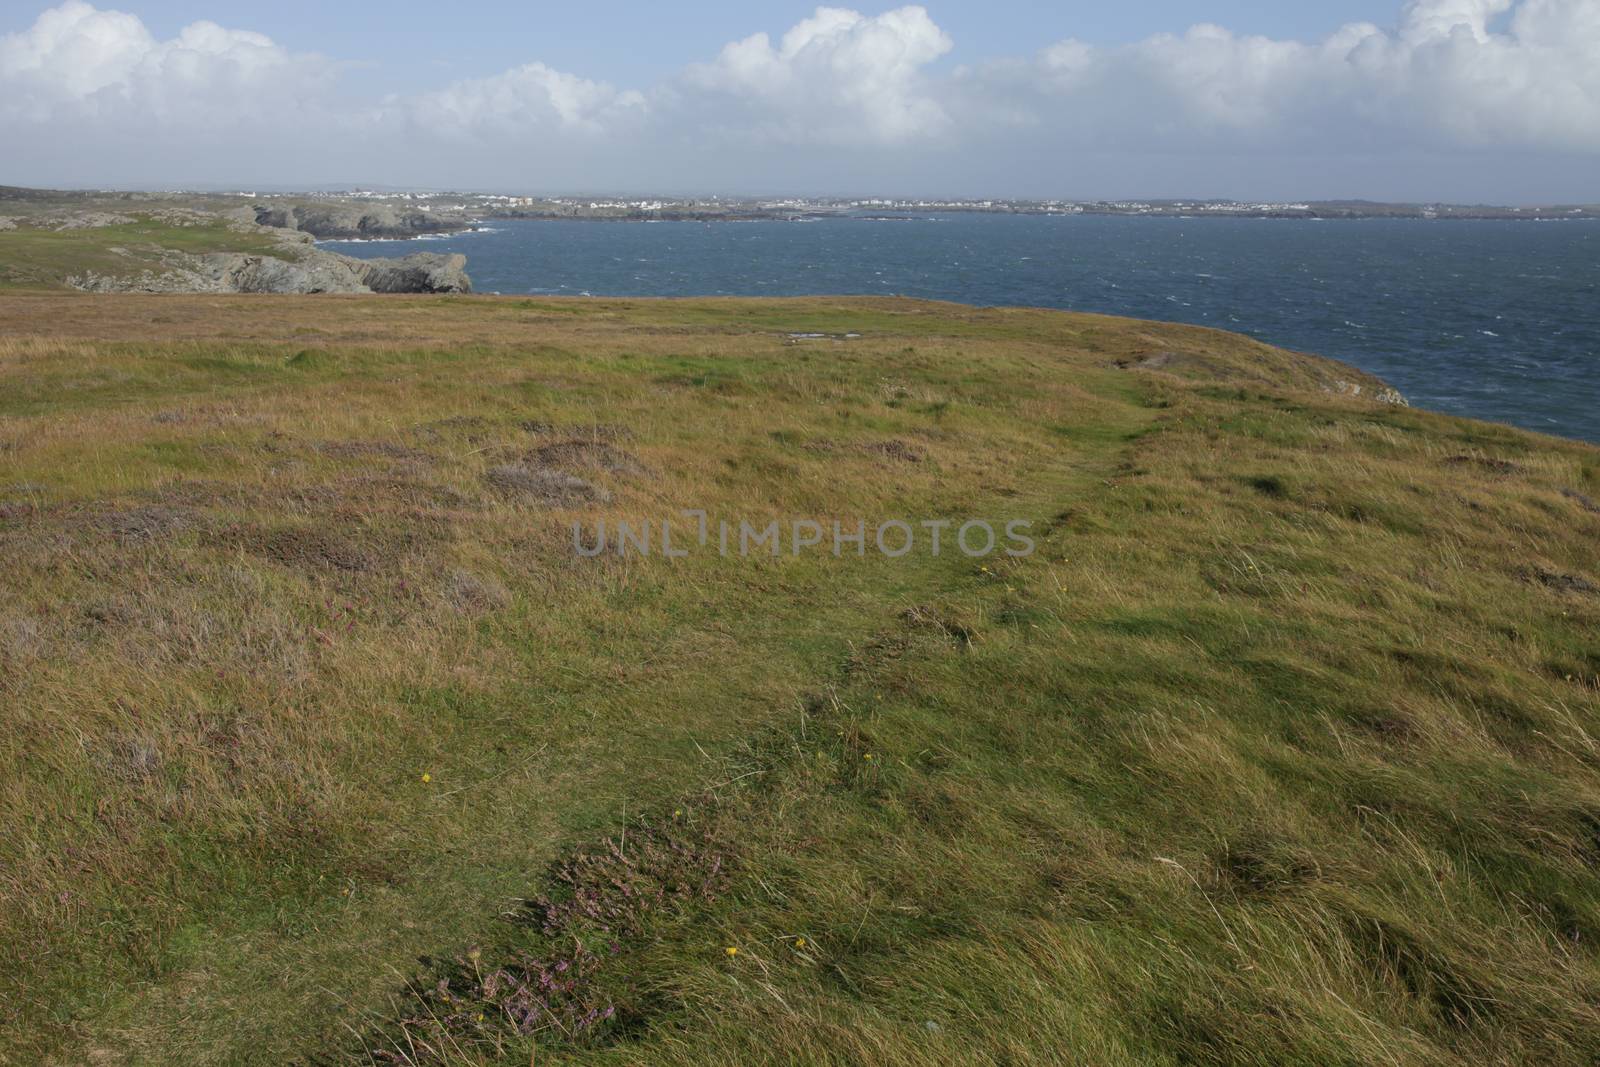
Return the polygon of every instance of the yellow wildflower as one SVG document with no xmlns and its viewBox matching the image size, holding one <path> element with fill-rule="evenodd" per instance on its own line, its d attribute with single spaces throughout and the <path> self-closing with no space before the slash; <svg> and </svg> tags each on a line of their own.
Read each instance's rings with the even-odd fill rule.
<svg viewBox="0 0 1600 1067">
<path fill-rule="evenodd" d="M 431 774 L 425 772 L 422 774 L 420 779 L 422 783 L 427 784 L 432 781 Z"/>
<path fill-rule="evenodd" d="M 725 953 L 729 958 L 736 956 L 739 951 L 737 947 L 731 946 L 725 948 Z"/>
</svg>

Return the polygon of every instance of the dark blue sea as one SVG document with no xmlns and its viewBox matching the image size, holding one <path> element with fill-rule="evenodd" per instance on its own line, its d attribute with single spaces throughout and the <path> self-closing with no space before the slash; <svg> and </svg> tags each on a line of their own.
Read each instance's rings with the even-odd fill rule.
<svg viewBox="0 0 1600 1067">
<path fill-rule="evenodd" d="M 463 252 L 479 292 L 612 296 L 895 294 L 984 305 L 1041 306 L 1201 324 L 1238 331 L 1274 344 L 1342 359 L 1388 380 L 1418 406 L 1600 442 L 1600 223 L 1394 220 L 1334 221 L 1196 219 L 1089 216 L 921 215 L 898 218 L 842 218 L 803 222 L 685 222 L 497 221 L 490 231 L 422 242 L 338 242 L 335 250 L 359 257 L 394 256 L 420 250 Z"/>
</svg>

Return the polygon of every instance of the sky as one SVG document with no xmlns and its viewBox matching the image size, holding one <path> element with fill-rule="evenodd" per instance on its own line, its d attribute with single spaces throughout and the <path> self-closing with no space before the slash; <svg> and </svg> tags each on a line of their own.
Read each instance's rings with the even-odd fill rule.
<svg viewBox="0 0 1600 1067">
<path fill-rule="evenodd" d="M 778 0 L 707 0 L 670 9 L 658 3 L 343 4 L 302 0 L 131 0 L 122 8 L 69 0 L 50 6 L 0 0 L 0 183 L 73 187 L 296 188 L 353 185 L 521 192 L 1092 198 L 1213 197 L 1258 200 L 1340 199 L 1522 203 L 1600 202 L 1600 0 L 1124 0 L 1118 4 L 995 0 L 903 6 L 818 7 Z"/>
</svg>

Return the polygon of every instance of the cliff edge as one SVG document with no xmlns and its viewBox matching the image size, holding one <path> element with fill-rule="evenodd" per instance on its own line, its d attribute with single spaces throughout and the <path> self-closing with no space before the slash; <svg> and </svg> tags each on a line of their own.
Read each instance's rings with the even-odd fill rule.
<svg viewBox="0 0 1600 1067">
<path fill-rule="evenodd" d="M 259 225 L 248 210 L 221 214 L 180 209 L 126 214 L 66 209 L 4 219 L 0 229 L 0 289 L 68 288 L 94 292 L 234 293 L 463 293 L 472 291 L 464 256 L 423 252 L 396 259 L 356 259 L 317 248 L 311 233 Z"/>
</svg>

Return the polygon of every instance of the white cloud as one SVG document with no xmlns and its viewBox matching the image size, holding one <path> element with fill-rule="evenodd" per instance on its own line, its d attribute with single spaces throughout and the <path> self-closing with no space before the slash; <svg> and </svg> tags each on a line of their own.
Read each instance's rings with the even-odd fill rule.
<svg viewBox="0 0 1600 1067">
<path fill-rule="evenodd" d="M 1600 0 L 1414 0 L 1403 8 L 1398 29 L 1390 33 L 1368 23 L 1349 24 L 1323 40 L 1309 43 L 1238 35 L 1215 25 L 1201 24 L 1180 35 L 1163 34 L 1126 46 L 1098 47 L 1070 39 L 1048 47 L 1029 62 L 999 61 L 966 73 L 962 96 L 974 125 L 986 114 L 1045 128 L 1086 148 L 1106 143 L 1170 148 L 1222 137 L 1225 144 L 1274 144 L 1288 149 L 1316 145 L 1332 150 L 1419 144 L 1435 149 L 1490 147 L 1589 152 L 1600 152 Z M 1495 32 L 1495 19 L 1512 14 L 1505 32 Z"/>
<path fill-rule="evenodd" d="M 776 47 L 765 32 L 726 45 L 714 62 L 692 66 L 683 80 L 699 108 L 710 105 L 712 114 L 743 123 L 762 136 L 789 141 L 863 141 L 899 142 L 942 132 L 948 118 L 931 94 L 924 68 L 950 51 L 954 44 L 921 6 L 906 6 L 872 18 L 847 9 L 823 7 L 785 33 Z"/>
<path fill-rule="evenodd" d="M 592 81 L 550 68 L 542 63 L 531 63 L 489 78 L 466 80 L 436 91 L 391 103 L 401 114 L 427 130 L 452 134 L 470 134 L 486 130 L 500 135 L 539 128 L 569 133 L 602 134 L 609 127 L 637 115 L 646 104 L 643 95 L 635 91 L 620 91 L 605 83 Z"/>
<path fill-rule="evenodd" d="M 1174 170 L 1173 192 L 1188 173 L 1250 172 L 1264 159 L 1430 159 L 1435 174 L 1455 175 L 1452 158 L 1566 153 L 1575 188 L 1600 156 L 1600 0 L 1411 0 L 1399 9 L 1393 30 L 1358 22 L 1314 42 L 1247 36 L 1210 23 L 1120 46 L 1063 39 L 1027 56 L 986 58 L 950 69 L 940 63 L 956 45 L 925 8 L 911 5 L 875 15 L 825 6 L 775 38 L 761 32 L 735 41 L 655 85 L 617 86 L 536 63 L 373 102 L 342 89 L 335 60 L 291 52 L 261 34 L 198 21 L 168 40 L 157 39 L 136 16 L 66 0 L 25 28 L 0 37 L 0 135 L 15 157 L 48 158 L 82 170 L 80 181 L 118 180 L 107 168 L 183 178 L 229 164 L 230 179 L 255 172 L 268 160 L 278 181 L 329 181 L 328 167 L 356 168 L 370 180 L 645 187 L 656 180 L 696 186 L 774 185 L 797 180 L 855 186 L 912 175 L 960 175 L 965 188 L 1016 188 L 1019 174 L 1060 183 L 1092 159 L 1107 173 L 1144 174 L 1140 161 L 1158 156 L 1208 162 L 1204 168 Z M 787 146 L 835 147 L 823 168 Z"/>
<path fill-rule="evenodd" d="M 680 76 L 645 91 L 626 90 L 533 63 L 491 77 L 465 80 L 443 89 L 391 100 L 384 107 L 385 118 L 452 137 L 567 136 L 589 149 L 609 139 L 640 145 L 640 137 L 713 143 L 722 151 L 742 145 L 801 144 L 873 145 L 901 143 L 940 132 L 948 121 L 925 74 L 925 67 L 949 51 L 953 43 L 922 8 L 913 5 L 870 18 L 850 10 L 823 7 L 785 33 L 775 45 L 765 32 L 728 44 L 713 61 L 688 67 Z"/>
<path fill-rule="evenodd" d="M 10 85 L 21 85 L 40 93 L 78 100 L 129 77 L 156 43 L 136 17 L 118 12 L 101 12 L 78 0 L 69 0 L 60 7 L 42 13 L 30 29 L 0 38 L 0 73 Z"/>
<path fill-rule="evenodd" d="M 29 29 L 0 37 L 0 116 L 46 122 L 77 118 L 179 123 L 226 120 L 319 97 L 331 85 L 336 66 L 322 57 L 291 54 L 259 33 L 227 29 L 207 21 L 194 23 L 169 40 L 156 40 L 136 16 L 97 9 L 82 0 L 70 0 L 42 13 Z"/>
</svg>

